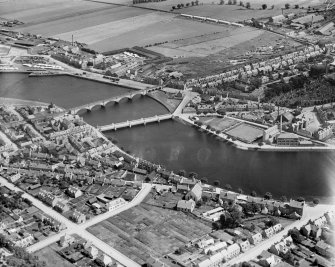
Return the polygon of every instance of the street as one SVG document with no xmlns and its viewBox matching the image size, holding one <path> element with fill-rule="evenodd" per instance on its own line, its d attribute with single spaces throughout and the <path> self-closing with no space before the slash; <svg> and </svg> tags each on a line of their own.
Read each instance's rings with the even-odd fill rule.
<svg viewBox="0 0 335 267">
<path fill-rule="evenodd" d="M 294 222 L 275 235 L 270 238 L 263 241 L 256 246 L 244 253 L 239 254 L 239 255 L 226 263 L 222 266 L 231 266 L 238 263 L 254 259 L 264 251 L 270 248 L 272 244 L 279 242 L 284 236 L 288 234 L 288 230 L 295 228 L 299 228 L 308 223 L 309 220 L 313 220 L 318 218 L 322 216 L 326 212 L 331 210 L 335 210 L 335 205 L 321 205 L 321 204 L 315 207 L 306 207 L 302 218 Z"/>
<path fill-rule="evenodd" d="M 87 228 L 104 220 L 119 213 L 131 208 L 141 203 L 151 190 L 152 186 L 151 184 L 144 183 L 142 188 L 136 196 L 132 201 L 117 209 L 101 214 L 82 224 L 77 224 L 69 220 L 59 213 L 50 207 L 46 205 L 37 199 L 26 193 L 22 196 L 32 201 L 32 204 L 54 219 L 62 223 L 66 226 L 66 229 L 58 233 L 28 247 L 27 251 L 31 253 L 35 252 L 58 241 L 60 237 L 66 234 L 73 235 L 71 234 L 76 234 L 89 241 L 95 246 L 103 252 L 122 264 L 126 266 L 139 266 L 138 264 L 116 250 L 110 246 L 87 231 L 86 228 Z M 0 177 L 0 183 L 5 186 L 11 190 L 23 192 L 21 189 L 10 183 L 2 177 Z"/>
</svg>

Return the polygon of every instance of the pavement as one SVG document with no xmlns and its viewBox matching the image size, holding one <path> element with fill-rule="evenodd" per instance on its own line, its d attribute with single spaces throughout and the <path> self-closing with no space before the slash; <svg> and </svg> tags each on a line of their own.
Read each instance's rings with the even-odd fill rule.
<svg viewBox="0 0 335 267">
<path fill-rule="evenodd" d="M 2 177 L 0 177 L 0 183 L 10 189 L 18 192 L 24 192 L 23 196 L 31 201 L 34 206 L 35 206 L 51 217 L 65 225 L 66 229 L 39 242 L 32 245 L 27 248 L 27 251 L 31 253 L 35 252 L 58 241 L 60 237 L 66 234 L 73 235 L 71 234 L 76 234 L 89 241 L 100 250 L 125 266 L 135 266 L 133 267 L 141 266 L 129 258 L 113 248 L 87 231 L 87 228 L 100 222 L 106 220 L 106 219 L 133 207 L 141 203 L 151 190 L 152 185 L 147 183 L 143 184 L 142 188 L 132 201 L 117 209 L 98 215 L 82 224 L 77 224 L 71 221 L 50 207 L 46 205 L 39 200 L 28 194 Z"/>
</svg>

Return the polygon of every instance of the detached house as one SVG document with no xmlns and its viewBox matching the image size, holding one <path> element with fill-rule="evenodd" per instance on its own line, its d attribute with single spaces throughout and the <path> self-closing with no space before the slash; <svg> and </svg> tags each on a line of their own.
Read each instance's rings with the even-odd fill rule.
<svg viewBox="0 0 335 267">
<path fill-rule="evenodd" d="M 177 204 L 177 210 L 188 212 L 192 212 L 194 210 L 195 206 L 195 201 L 191 199 L 189 200 L 179 200 Z"/>
<path fill-rule="evenodd" d="M 75 222 L 81 224 L 79 223 L 84 223 L 86 220 L 86 218 L 84 214 L 80 212 L 75 210 L 71 215 L 70 218 Z"/>
<path fill-rule="evenodd" d="M 202 196 L 202 187 L 200 183 L 196 183 L 198 184 L 195 184 L 191 190 L 189 191 L 185 197 L 186 200 L 190 200 L 191 199 L 195 201 L 195 202 L 199 202 L 197 201 L 201 200 Z"/>
<path fill-rule="evenodd" d="M 75 238 L 73 236 L 66 234 L 60 238 L 59 243 L 61 247 L 65 247 L 70 245 L 74 243 L 75 242 Z"/>
<path fill-rule="evenodd" d="M 76 198 L 82 195 L 83 194 L 81 190 L 80 191 L 77 187 L 71 186 L 67 189 L 67 194 L 72 197 L 75 198 Z"/>
<path fill-rule="evenodd" d="M 263 230 L 262 236 L 265 238 L 269 238 L 273 236 L 274 235 L 274 231 L 272 227 L 270 227 L 268 228 Z"/>
<path fill-rule="evenodd" d="M 262 239 L 262 235 L 261 233 L 257 233 L 253 235 L 249 238 L 249 242 L 254 245 L 255 245 L 261 242 L 263 238 Z"/>
</svg>

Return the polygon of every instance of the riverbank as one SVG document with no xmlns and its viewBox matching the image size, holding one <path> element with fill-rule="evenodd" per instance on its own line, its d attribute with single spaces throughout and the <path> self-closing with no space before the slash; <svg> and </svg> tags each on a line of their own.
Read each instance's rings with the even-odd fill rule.
<svg viewBox="0 0 335 267">
<path fill-rule="evenodd" d="M 0 97 L 0 104 L 3 105 L 7 105 L 24 106 L 48 106 L 50 103 L 41 102 L 37 101 L 24 100 L 12 98 L 8 98 Z"/>
<path fill-rule="evenodd" d="M 196 114 L 179 114 L 179 118 L 188 124 L 195 127 L 200 130 L 213 135 L 219 140 L 226 142 L 230 144 L 238 149 L 243 150 L 255 151 L 270 152 L 302 152 L 300 151 L 309 152 L 331 152 L 335 151 L 335 145 L 324 144 L 326 146 L 314 147 L 294 147 L 276 146 L 264 144 L 260 145 L 256 144 L 248 144 L 238 140 L 233 140 L 225 134 L 221 133 L 218 134 L 214 131 L 208 129 L 204 126 L 198 126 L 188 117 L 192 116 L 196 116 Z M 242 122 L 249 123 L 244 121 Z"/>
</svg>

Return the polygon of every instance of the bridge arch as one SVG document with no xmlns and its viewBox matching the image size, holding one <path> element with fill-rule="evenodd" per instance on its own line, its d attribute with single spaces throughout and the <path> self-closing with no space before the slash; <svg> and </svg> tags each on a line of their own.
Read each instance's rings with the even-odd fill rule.
<svg viewBox="0 0 335 267">
<path fill-rule="evenodd" d="M 105 108 L 105 104 L 104 103 L 101 103 L 93 105 L 90 107 L 90 111 L 92 111 L 100 109 L 104 109 Z"/>
<path fill-rule="evenodd" d="M 76 110 L 75 111 L 76 114 L 82 114 L 86 113 L 91 112 L 91 109 L 88 107 L 84 107 L 80 108 Z"/>
</svg>

